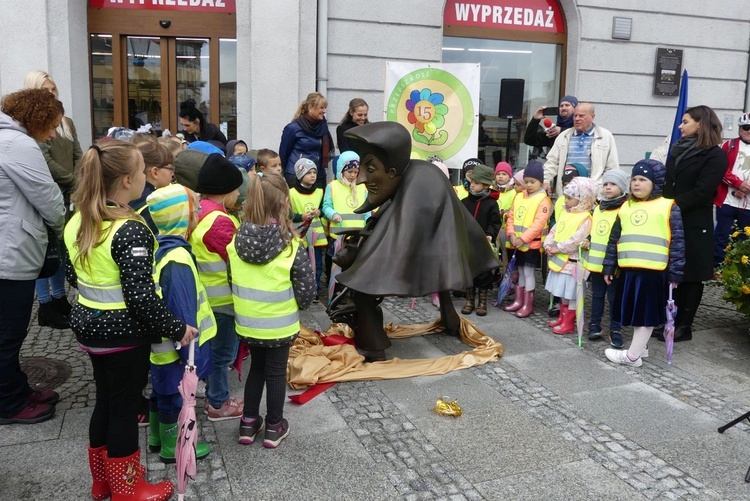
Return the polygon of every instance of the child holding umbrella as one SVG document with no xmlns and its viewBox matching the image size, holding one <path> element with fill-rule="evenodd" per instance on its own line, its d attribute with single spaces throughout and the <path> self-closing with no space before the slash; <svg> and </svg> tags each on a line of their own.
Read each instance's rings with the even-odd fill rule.
<svg viewBox="0 0 750 501">
<path fill-rule="evenodd" d="M 545 287 L 553 296 L 560 297 L 562 305 L 557 320 L 548 322 L 554 334 L 562 335 L 575 332 L 576 302 L 585 299 L 577 297 L 577 282 L 584 277 L 575 277 L 577 262 L 581 257 L 578 250 L 582 243 L 588 243 L 592 220 L 590 212 L 595 202 L 597 191 L 597 183 L 589 178 L 575 177 L 563 188 L 565 204 L 555 225 L 545 239 L 544 248 L 549 255 L 549 272 Z"/>
<path fill-rule="evenodd" d="M 620 209 L 611 231 L 603 268 L 605 283 L 610 284 L 618 267 L 622 273 L 617 282 L 613 318 L 622 324 L 634 326 L 633 340 L 627 350 L 607 349 L 604 353 L 611 362 L 636 367 L 642 366 L 642 357 L 648 355 L 647 344 L 654 327 L 666 323 L 665 309 L 668 283 L 677 284 L 682 281 L 684 264 L 684 237 L 680 210 L 673 200 L 662 198 L 662 192 L 666 170 L 663 164 L 655 160 L 648 159 L 637 162 L 632 169 L 630 198 Z"/>
</svg>

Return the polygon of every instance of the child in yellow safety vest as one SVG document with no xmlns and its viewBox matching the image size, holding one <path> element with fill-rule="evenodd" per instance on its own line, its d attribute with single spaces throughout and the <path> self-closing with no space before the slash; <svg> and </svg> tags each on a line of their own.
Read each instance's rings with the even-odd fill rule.
<svg viewBox="0 0 750 501">
<path fill-rule="evenodd" d="M 145 166 L 143 157 L 134 144 L 111 140 L 93 146 L 84 154 L 78 167 L 78 185 L 71 198 L 78 210 L 64 229 L 65 242 L 70 258 L 67 281 L 78 290 L 78 300 L 71 312 L 70 323 L 80 347 L 90 355 L 96 389 L 96 402 L 89 425 L 89 464 L 93 481 L 91 495 L 95 498 L 168 500 L 174 492 L 169 480 L 150 485 L 143 473 L 146 469 L 140 463 L 137 417 L 142 391 L 148 380 L 150 345 L 166 337 L 187 346 L 197 333 L 196 329 L 173 315 L 159 295 L 153 279 L 155 241 L 152 232 L 128 204 L 140 196 L 145 185 Z"/>
<path fill-rule="evenodd" d="M 199 336 L 195 348 L 194 360 L 198 377 L 206 378 L 211 370 L 211 339 L 216 335 L 216 322 L 206 297 L 205 289 L 200 281 L 194 257 L 187 236 L 196 226 L 200 209 L 199 201 L 195 192 L 179 184 L 172 184 L 153 191 L 146 200 L 152 220 L 159 232 L 157 236 L 158 247 L 155 255 L 156 267 L 155 278 L 159 283 L 164 301 L 172 313 L 186 324 L 198 326 Z M 159 459 L 165 463 L 175 463 L 175 449 L 178 432 L 178 417 L 183 403 L 178 388 L 184 373 L 188 349 L 176 350 L 172 340 L 163 338 L 161 342 L 152 344 L 150 358 L 151 364 L 152 388 L 148 445 L 151 452 L 159 452 Z M 210 452 L 209 446 L 203 443 L 196 443 L 196 458 L 205 458 Z"/>
<path fill-rule="evenodd" d="M 542 239 L 547 226 L 551 210 L 551 202 L 542 186 L 544 177 L 543 166 L 539 160 L 531 160 L 524 170 L 523 178 L 525 190 L 516 196 L 507 217 L 506 235 L 515 252 L 518 275 L 518 283 L 515 288 L 515 298 L 513 303 L 502 308 L 506 311 L 515 312 L 517 317 L 522 318 L 528 317 L 533 311 L 534 290 L 536 285 L 535 278 L 535 268 L 541 265 L 541 251 Z"/>
<path fill-rule="evenodd" d="M 613 318 L 614 298 L 617 278 L 613 278 L 612 282 L 609 286 L 604 280 L 603 263 L 611 230 L 620 208 L 626 200 L 629 182 L 627 174 L 618 168 L 605 172 L 602 178 L 602 192 L 603 196 L 593 214 L 592 229 L 590 237 L 589 251 L 585 261 L 585 267 L 590 273 L 590 280 L 592 291 L 591 312 L 588 339 L 595 340 L 602 337 L 602 329 L 601 324 L 606 298 L 609 304 L 610 330 L 610 344 L 615 348 L 622 348 L 623 344 L 621 326 L 618 321 Z"/>
<path fill-rule="evenodd" d="M 554 334 L 568 334 L 575 331 L 577 301 L 585 299 L 577 297 L 577 283 L 585 279 L 577 275 L 584 272 L 578 269 L 579 251 L 579 246 L 588 241 L 592 220 L 590 212 L 595 202 L 597 193 L 597 183 L 589 178 L 583 177 L 574 177 L 563 190 L 565 204 L 558 220 L 545 239 L 544 248 L 548 255 L 549 271 L 545 287 L 552 295 L 561 298 L 560 314 L 556 320 L 548 322 Z"/>
<path fill-rule="evenodd" d="M 313 251 L 315 268 L 315 274 L 317 289 L 320 290 L 320 285 L 323 268 L 323 258 L 328 242 L 324 225 L 328 223 L 322 216 L 322 209 L 324 190 L 314 185 L 317 178 L 317 166 L 312 160 L 305 158 L 300 158 L 295 164 L 294 168 L 297 181 L 295 186 L 290 189 L 290 203 L 293 214 L 292 222 L 309 224 L 303 243 L 306 248 Z M 318 302 L 318 294 L 316 290 L 314 302 Z"/>
<path fill-rule="evenodd" d="M 459 186 L 454 186 L 454 190 L 459 200 L 462 200 L 469 195 L 470 181 L 468 177 L 473 171 L 475 167 L 483 163 L 477 158 L 470 158 L 463 162 L 461 173 L 461 178 Z"/>
<path fill-rule="evenodd" d="M 650 159 L 638 161 L 633 167 L 630 186 L 631 192 L 630 199 L 621 206 L 611 232 L 603 265 L 604 280 L 607 284 L 611 284 L 618 267 L 620 272 L 615 295 L 613 318 L 625 326 L 634 326 L 631 346 L 627 350 L 605 349 L 605 355 L 611 361 L 618 364 L 637 367 L 642 366 L 642 357 L 648 356 L 647 344 L 654 327 L 666 323 L 665 310 L 668 284 L 675 286 L 682 282 L 685 262 L 685 243 L 680 210 L 673 200 L 662 197 L 666 169 L 660 162 Z"/>
<path fill-rule="evenodd" d="M 316 291 L 314 274 L 308 256 L 294 230 L 290 219 L 289 190 L 284 179 L 277 175 L 268 175 L 251 180 L 245 212 L 245 219 L 235 238 L 227 248 L 232 276 L 232 293 L 237 334 L 251 346 L 250 370 L 246 381 L 243 414 L 240 422 L 238 443 L 246 445 L 252 444 L 263 427 L 263 420 L 259 415 L 260 400 L 266 387 L 266 411 L 263 447 L 274 448 L 289 434 L 289 424 L 283 417 L 283 408 L 286 397 L 286 368 L 291 344 L 299 334 L 300 327 L 298 311 L 310 305 Z"/>
<path fill-rule="evenodd" d="M 498 236 L 498 252 L 501 253 L 506 240 L 504 230 L 507 227 L 505 217 L 510 209 L 516 194 L 514 187 L 512 168 L 507 162 L 498 162 L 494 170 L 495 182 L 495 186 L 499 195 L 497 203 L 501 218 L 502 224 L 502 228 Z M 499 256 L 501 260 L 503 256 Z"/>
<path fill-rule="evenodd" d="M 198 273 L 216 320 L 217 333 L 212 343 L 211 352 L 213 369 L 208 377 L 206 389 L 208 420 L 215 421 L 241 417 L 243 401 L 229 397 L 228 368 L 237 357 L 238 341 L 234 328 L 234 313 L 231 290 L 227 272 L 228 257 L 226 248 L 234 236 L 239 225 L 238 221 L 228 213 L 227 209 L 233 207 L 239 194 L 238 189 L 242 183 L 242 177 L 238 169 L 220 154 L 210 154 L 199 171 L 196 189 L 201 195 L 201 211 L 198 224 L 188 238 L 197 262 Z"/>
<path fill-rule="evenodd" d="M 329 222 L 329 244 L 326 254 L 326 271 L 330 283 L 331 267 L 331 261 L 335 251 L 335 244 L 338 238 L 335 232 L 350 229 L 362 229 L 371 213 L 355 214 L 354 210 L 360 207 L 364 202 L 367 196 L 367 190 L 364 184 L 356 184 L 360 166 L 360 156 L 353 151 L 344 151 L 337 160 L 337 175 L 335 180 L 328 184 L 325 190 L 322 208 L 323 217 Z"/>
</svg>

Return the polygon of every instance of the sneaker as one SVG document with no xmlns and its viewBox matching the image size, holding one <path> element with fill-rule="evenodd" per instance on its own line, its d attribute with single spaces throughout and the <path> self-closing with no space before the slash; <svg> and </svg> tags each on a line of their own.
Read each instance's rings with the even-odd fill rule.
<svg viewBox="0 0 750 501">
<path fill-rule="evenodd" d="M 610 334 L 610 343 L 612 347 L 618 349 L 622 349 L 623 347 L 623 340 L 622 335 L 620 331 L 612 331 Z"/>
<path fill-rule="evenodd" d="M 238 400 L 230 397 L 222 406 L 223 407 L 217 409 L 209 404 L 207 413 L 209 421 L 219 421 L 238 418 L 242 416 L 244 403 L 242 400 Z"/>
<path fill-rule="evenodd" d="M 27 398 L 33 403 L 38 404 L 42 404 L 55 405 L 59 400 L 59 395 L 56 391 L 49 390 L 37 391 L 33 390 Z"/>
<path fill-rule="evenodd" d="M 276 448 L 280 443 L 284 439 L 289 435 L 290 430 L 289 425 L 286 419 L 282 419 L 281 422 L 275 425 L 270 425 L 266 424 L 266 428 L 264 437 L 263 446 L 267 448 Z"/>
<path fill-rule="evenodd" d="M 559 315 L 560 311 L 560 303 L 554 303 L 548 310 L 548 317 L 553 318 L 557 317 Z"/>
<path fill-rule="evenodd" d="M 50 419 L 55 414 L 55 408 L 53 405 L 43 404 L 39 404 L 32 402 L 29 405 L 14 415 L 7 418 L 0 418 L 0 425 L 13 424 L 36 424 Z"/>
<path fill-rule="evenodd" d="M 207 386 L 205 381 L 199 379 L 196 391 L 196 397 L 199 398 L 205 398 L 206 396 L 206 392 Z"/>
<path fill-rule="evenodd" d="M 647 358 L 649 355 L 649 351 L 648 346 L 646 346 L 643 351 L 640 358 Z"/>
<path fill-rule="evenodd" d="M 642 364 L 642 360 L 639 356 L 638 360 L 632 361 L 627 357 L 627 350 L 606 349 L 605 352 L 606 357 L 611 361 L 618 364 L 635 367 L 640 367 Z"/>
<path fill-rule="evenodd" d="M 312 301 L 313 304 L 319 304 L 320 302 L 319 294 L 315 294 L 315 295 Z"/>
<path fill-rule="evenodd" d="M 591 340 L 597 340 L 601 338 L 602 334 L 601 327 L 597 325 L 591 325 L 589 329 L 588 339 Z"/>
<path fill-rule="evenodd" d="M 263 421 L 259 416 L 246 421 L 244 415 L 240 422 L 240 427 L 238 443 L 244 445 L 249 445 L 253 444 L 257 435 L 263 427 Z"/>
</svg>

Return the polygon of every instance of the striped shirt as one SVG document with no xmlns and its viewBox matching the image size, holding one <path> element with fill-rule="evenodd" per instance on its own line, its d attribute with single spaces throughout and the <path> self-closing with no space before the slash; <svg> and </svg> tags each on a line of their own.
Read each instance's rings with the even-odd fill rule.
<svg viewBox="0 0 750 501">
<path fill-rule="evenodd" d="M 592 125 L 591 129 L 584 133 L 577 131 L 574 132 L 570 139 L 567 157 L 566 161 L 566 165 L 576 162 L 582 164 L 591 173 L 591 147 L 594 136 L 595 125 Z"/>
</svg>

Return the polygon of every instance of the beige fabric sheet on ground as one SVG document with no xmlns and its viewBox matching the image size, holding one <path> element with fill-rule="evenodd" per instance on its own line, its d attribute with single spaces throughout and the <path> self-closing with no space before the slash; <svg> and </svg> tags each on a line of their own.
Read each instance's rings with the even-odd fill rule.
<svg viewBox="0 0 750 501">
<path fill-rule="evenodd" d="M 325 347 L 319 335 L 303 326 L 297 339 L 291 349 L 287 370 L 288 384 L 295 389 L 302 389 L 318 383 L 392 379 L 430 375 L 438 375 L 498 360 L 504 355 L 504 346 L 478 330 L 473 323 L 461 317 L 460 335 L 462 342 L 474 348 L 462 353 L 427 359 L 404 359 L 394 358 L 385 362 L 365 363 L 363 358 L 352 345 L 346 344 Z M 385 331 L 391 339 L 415 337 L 444 331 L 440 319 L 428 324 L 420 324 L 404 326 L 385 325 Z M 352 338 L 351 328 L 344 324 L 333 324 L 322 336 L 337 334 Z"/>
</svg>

